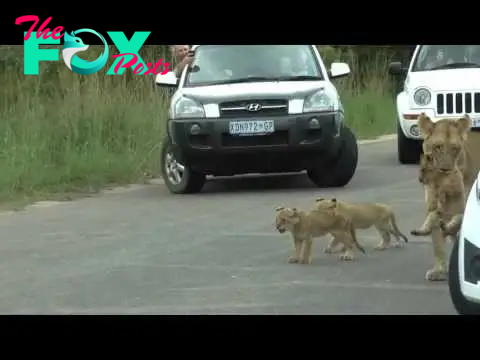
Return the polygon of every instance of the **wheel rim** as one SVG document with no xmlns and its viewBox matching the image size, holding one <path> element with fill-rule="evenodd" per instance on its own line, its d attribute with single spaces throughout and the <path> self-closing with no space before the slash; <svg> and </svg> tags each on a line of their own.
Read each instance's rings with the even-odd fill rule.
<svg viewBox="0 0 480 360">
<path fill-rule="evenodd" d="M 181 183 L 183 179 L 185 171 L 185 167 L 176 160 L 172 152 L 166 152 L 165 161 L 165 168 L 166 174 L 170 183 L 177 185 Z"/>
</svg>

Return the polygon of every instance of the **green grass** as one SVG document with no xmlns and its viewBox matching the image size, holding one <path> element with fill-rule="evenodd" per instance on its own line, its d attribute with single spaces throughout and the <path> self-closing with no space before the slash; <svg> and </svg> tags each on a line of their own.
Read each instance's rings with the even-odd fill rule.
<svg viewBox="0 0 480 360">
<path fill-rule="evenodd" d="M 374 138 L 378 136 L 395 132 L 395 98 L 393 90 L 394 86 L 391 79 L 388 74 L 388 65 L 390 61 L 390 57 L 384 52 L 378 52 L 368 66 L 366 71 L 360 67 L 354 55 L 350 54 L 336 54 L 331 48 L 324 52 L 320 47 L 321 52 L 328 63 L 335 61 L 345 61 L 350 65 L 352 72 L 351 76 L 339 80 L 336 84 L 341 96 L 342 101 L 345 107 L 347 123 L 354 129 L 358 139 Z"/>
<path fill-rule="evenodd" d="M 345 106 L 347 123 L 354 129 L 356 134 L 359 139 L 363 139 L 374 138 L 384 134 L 395 133 L 395 104 L 391 94 L 386 94 L 380 89 L 368 89 L 361 93 L 355 95 L 355 92 L 342 90 L 341 95 Z"/>
<path fill-rule="evenodd" d="M 61 62 L 41 63 L 39 76 L 24 76 L 22 62 L 17 60 L 23 56 L 22 49 L 8 49 L 0 53 L 3 57 L 3 67 L 0 76 L 0 201 L 45 199 L 51 194 L 60 194 L 96 191 L 110 184 L 124 184 L 141 181 L 147 176 L 158 176 L 159 147 L 162 139 L 167 112 L 167 98 L 165 93 L 155 87 L 152 76 L 136 76 L 127 71 L 122 76 L 104 76 L 111 62 L 99 73 L 88 76 L 81 76 L 72 72 Z M 378 63 L 361 79 L 357 76 L 339 80 L 338 84 L 347 113 L 348 122 L 354 129 L 359 138 L 373 137 L 394 131 L 394 99 L 387 76 L 386 59 L 378 59 Z M 141 55 L 145 60 L 154 62 L 165 56 L 159 47 L 143 47 Z M 358 67 L 350 56 L 348 60 L 354 74 Z M 330 51 L 329 55 L 336 57 L 335 52 Z"/>
</svg>

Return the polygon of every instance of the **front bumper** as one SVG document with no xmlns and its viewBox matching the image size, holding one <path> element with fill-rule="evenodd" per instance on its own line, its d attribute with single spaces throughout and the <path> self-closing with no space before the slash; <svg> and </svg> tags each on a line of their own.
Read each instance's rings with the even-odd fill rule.
<svg viewBox="0 0 480 360">
<path fill-rule="evenodd" d="M 430 119 L 435 122 L 439 120 L 446 119 L 451 119 L 455 120 L 459 119 L 461 115 L 456 114 L 452 116 L 448 115 L 442 116 L 436 116 L 434 109 L 416 109 L 412 110 L 408 109 L 402 109 L 399 112 L 399 121 L 402 129 L 406 137 L 417 140 L 423 140 L 418 125 L 417 118 L 421 113 L 425 113 Z M 480 131 L 480 127 L 472 127 L 470 131 Z"/>
<path fill-rule="evenodd" d="M 480 202 L 477 198 L 476 189 L 476 181 L 469 194 L 465 209 L 459 241 L 459 268 L 460 286 L 462 294 L 470 301 L 480 304 L 480 275 L 478 270 L 475 270 L 475 267 L 480 268 L 480 229 L 478 226 L 478 219 L 480 219 Z M 478 261 L 477 267 L 473 264 Z"/>
<path fill-rule="evenodd" d="M 169 134 L 173 144 L 179 147 L 184 152 L 217 152 L 230 153 L 264 151 L 270 151 L 302 149 L 324 149 L 331 146 L 339 130 L 339 124 L 338 113 L 326 113 L 295 114 L 275 117 L 241 118 L 189 119 L 181 119 L 169 120 Z M 274 120 L 275 131 L 268 135 L 243 136 L 229 135 L 229 125 L 230 121 L 247 122 L 252 120 Z M 308 124 L 311 118 L 316 118 L 319 123 L 319 128 L 313 128 Z M 195 124 L 201 128 L 194 136 L 191 132 L 191 127 Z"/>
<path fill-rule="evenodd" d="M 399 109 L 399 119 L 400 125 L 406 137 L 411 139 L 418 140 L 422 139 L 418 125 L 417 117 L 423 112 L 434 121 L 438 119 L 435 118 L 434 109 L 423 109 L 419 110 L 417 109 L 413 110 L 407 109 Z"/>
<path fill-rule="evenodd" d="M 339 133 L 342 120 L 337 112 L 324 113 L 292 114 L 282 116 L 248 118 L 178 119 L 169 120 L 168 128 L 175 155 L 180 161 L 185 161 L 198 170 L 215 173 L 223 171 L 226 175 L 234 173 L 245 173 L 253 171 L 267 172 L 286 171 L 295 171 L 307 168 L 314 162 L 320 163 L 323 159 L 329 160 L 338 153 L 340 141 Z M 271 134 L 243 136 L 229 134 L 229 125 L 230 121 L 247 122 L 253 120 L 274 120 L 274 130 Z M 318 119 L 318 127 L 311 126 L 309 122 L 313 118 Z M 198 125 L 197 130 L 192 133 L 192 125 Z"/>
</svg>

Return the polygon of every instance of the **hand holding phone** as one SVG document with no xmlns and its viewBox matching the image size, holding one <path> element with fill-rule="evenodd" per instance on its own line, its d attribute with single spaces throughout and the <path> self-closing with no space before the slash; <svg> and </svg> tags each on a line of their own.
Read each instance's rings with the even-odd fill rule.
<svg viewBox="0 0 480 360">
<path fill-rule="evenodd" d="M 194 51 L 190 50 L 187 54 L 187 56 L 183 59 L 185 60 L 183 60 L 185 64 L 191 65 L 193 63 L 194 57 Z"/>
</svg>

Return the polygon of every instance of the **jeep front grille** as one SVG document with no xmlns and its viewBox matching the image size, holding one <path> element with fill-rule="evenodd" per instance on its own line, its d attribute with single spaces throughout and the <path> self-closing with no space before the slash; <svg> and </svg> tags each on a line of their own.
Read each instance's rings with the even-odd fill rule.
<svg viewBox="0 0 480 360">
<path fill-rule="evenodd" d="M 247 100 L 224 102 L 219 105 L 220 111 L 220 116 L 225 118 L 240 117 L 251 117 L 280 116 L 288 114 L 288 100 L 272 99 L 265 99 L 263 100 Z"/>
<path fill-rule="evenodd" d="M 471 93 L 471 92 L 464 93 L 460 92 L 454 93 L 443 93 L 437 94 L 437 115 L 452 115 L 475 114 L 480 113 L 480 92 L 475 92 Z"/>
</svg>

